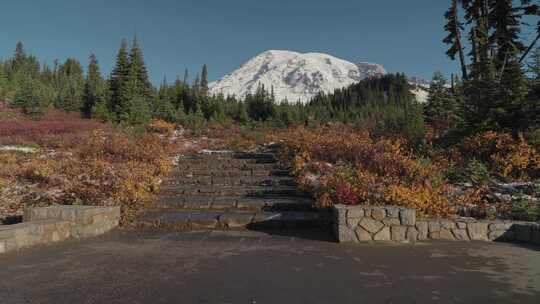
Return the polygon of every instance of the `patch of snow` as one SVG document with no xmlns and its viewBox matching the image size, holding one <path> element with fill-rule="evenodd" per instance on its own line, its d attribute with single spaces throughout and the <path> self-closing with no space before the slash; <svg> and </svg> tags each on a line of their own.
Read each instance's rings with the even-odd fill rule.
<svg viewBox="0 0 540 304">
<path fill-rule="evenodd" d="M 36 153 L 40 150 L 38 148 L 26 146 L 0 146 L 0 151 L 9 151 L 27 153 Z"/>
<path fill-rule="evenodd" d="M 231 150 L 215 150 L 203 149 L 198 153 L 207 155 L 212 154 L 226 154 L 233 153 L 233 151 Z"/>
</svg>

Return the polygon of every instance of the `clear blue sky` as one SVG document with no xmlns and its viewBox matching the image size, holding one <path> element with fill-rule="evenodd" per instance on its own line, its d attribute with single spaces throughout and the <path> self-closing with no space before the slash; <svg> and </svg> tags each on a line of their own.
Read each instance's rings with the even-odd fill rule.
<svg viewBox="0 0 540 304">
<path fill-rule="evenodd" d="M 11 56 L 16 42 L 22 40 L 28 52 L 51 64 L 55 58 L 63 60 L 69 56 L 77 58 L 85 65 L 90 54 L 95 53 L 106 76 L 111 70 L 121 38 L 131 39 L 136 31 L 142 45 L 147 65 L 154 83 L 159 83 L 165 74 L 170 81 L 188 68 L 192 79 L 203 63 L 208 64 L 210 80 L 215 80 L 239 67 L 243 62 L 267 49 L 284 49 L 303 52 L 324 52 L 353 62 L 366 61 L 383 64 L 389 71 L 430 78 L 434 70 L 440 70 L 448 74 L 457 71 L 457 65 L 444 57 L 445 47 L 441 42 L 443 38 L 443 15 L 450 1 L 443 0 L 246 0 L 90 0 L 3 0 L 0 12 L 0 58 Z"/>
</svg>

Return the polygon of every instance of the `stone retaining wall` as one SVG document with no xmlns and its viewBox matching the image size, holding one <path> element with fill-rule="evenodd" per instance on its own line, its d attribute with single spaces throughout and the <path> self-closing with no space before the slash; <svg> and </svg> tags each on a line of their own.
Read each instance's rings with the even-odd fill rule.
<svg viewBox="0 0 540 304">
<path fill-rule="evenodd" d="M 100 235 L 118 226 L 120 217 L 120 207 L 71 206 L 51 206 L 53 207 L 33 208 L 25 210 L 23 218 L 25 222 L 18 224 L 0 226 L 0 254 L 34 245 L 45 244 L 61 241 L 70 238 L 82 238 Z"/>
<path fill-rule="evenodd" d="M 339 242 L 371 242 L 375 241 L 410 242 L 433 240 L 471 241 L 511 241 L 540 244 L 540 223 L 511 221 L 494 221 L 457 218 L 453 219 L 426 219 L 416 220 L 416 210 L 401 207 L 389 206 L 350 206 L 336 205 L 334 209 L 333 221 L 336 237 Z"/>
</svg>

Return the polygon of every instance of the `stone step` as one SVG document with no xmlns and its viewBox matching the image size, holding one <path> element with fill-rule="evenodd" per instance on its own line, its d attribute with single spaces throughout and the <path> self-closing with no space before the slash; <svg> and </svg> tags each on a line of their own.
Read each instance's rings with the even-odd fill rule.
<svg viewBox="0 0 540 304">
<path fill-rule="evenodd" d="M 213 170 L 176 170 L 171 173 L 171 178 L 188 177 L 227 177 L 232 177 L 236 178 L 256 176 L 255 177 L 271 176 L 275 176 L 284 177 L 289 176 L 289 172 L 286 170 Z"/>
<path fill-rule="evenodd" d="M 242 185 L 251 186 L 297 186 L 296 180 L 292 177 L 254 176 L 230 178 L 232 177 L 213 177 L 201 176 L 195 177 L 185 177 L 169 178 L 165 180 L 164 184 L 169 185 L 211 185 L 238 186 Z"/>
<path fill-rule="evenodd" d="M 221 171 L 225 170 L 230 171 L 239 170 L 244 171 L 251 170 L 255 171 L 272 170 L 282 170 L 278 164 L 268 163 L 240 163 L 218 162 L 210 162 L 206 161 L 193 163 L 191 162 L 179 161 L 177 168 L 173 172 L 180 171 L 178 172 L 191 171 Z"/>
<path fill-rule="evenodd" d="M 204 162 L 221 163 L 225 162 L 230 163 L 244 164 L 251 163 L 259 164 L 270 163 L 276 163 L 277 159 L 274 154 L 268 153 L 260 154 L 262 153 L 238 153 L 234 154 L 227 153 L 223 154 L 202 154 L 191 156 L 186 156 L 181 158 L 180 161 L 191 162 L 191 163 Z"/>
<path fill-rule="evenodd" d="M 224 211 L 220 212 L 214 211 L 171 211 L 153 210 L 148 212 L 138 219 L 136 225 L 143 228 L 161 229 L 179 231 L 206 230 L 256 229 L 277 229 L 300 228 L 317 228 L 323 226 L 326 219 L 320 213 L 314 212 L 297 212 L 293 211 L 281 212 L 270 212 L 262 211 L 258 212 L 238 211 Z"/>
<path fill-rule="evenodd" d="M 280 197 L 282 198 L 250 197 L 222 196 L 204 196 L 174 197 L 161 197 L 156 203 L 155 208 L 164 209 L 173 209 L 178 210 L 185 209 L 208 210 L 270 210 L 274 211 L 278 210 L 283 211 L 309 211 L 313 210 L 313 199 L 305 197 Z"/>
<path fill-rule="evenodd" d="M 228 186 L 210 185 L 206 186 L 180 185 L 166 185 L 161 188 L 160 195 L 163 197 L 184 195 L 183 196 L 209 195 L 218 196 L 249 196 L 253 197 L 276 196 L 304 196 L 308 195 L 295 187 L 291 186 L 270 187 L 258 186 Z"/>
</svg>

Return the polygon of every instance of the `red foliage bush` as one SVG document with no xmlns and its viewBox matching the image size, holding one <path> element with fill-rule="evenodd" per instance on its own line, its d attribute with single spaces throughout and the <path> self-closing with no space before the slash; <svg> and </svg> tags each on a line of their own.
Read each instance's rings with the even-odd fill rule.
<svg viewBox="0 0 540 304">
<path fill-rule="evenodd" d="M 73 113 L 68 113 L 53 109 L 48 110 L 46 114 L 38 119 L 32 119 L 20 115 L 17 111 L 3 106 L 0 110 L 4 114 L 0 116 L 0 144 L 8 145 L 25 144 L 36 144 L 44 146 L 52 145 L 57 147 L 60 138 L 69 135 L 88 132 L 100 129 L 104 129 L 111 128 L 107 125 L 93 120 L 81 118 L 79 114 Z"/>
</svg>

